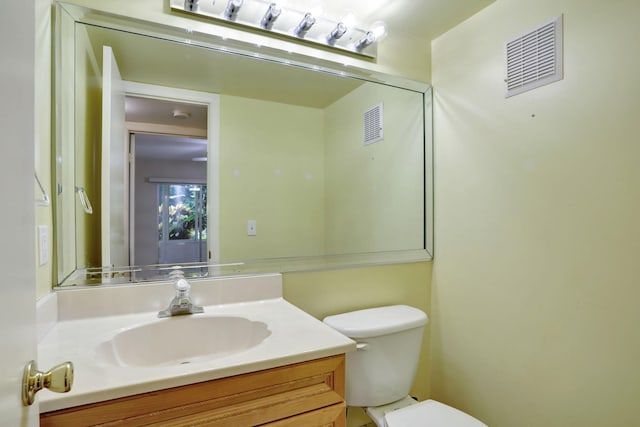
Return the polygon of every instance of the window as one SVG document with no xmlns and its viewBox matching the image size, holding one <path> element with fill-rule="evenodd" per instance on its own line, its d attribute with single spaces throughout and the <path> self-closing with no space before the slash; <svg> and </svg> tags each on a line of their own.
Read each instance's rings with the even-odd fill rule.
<svg viewBox="0 0 640 427">
<path fill-rule="evenodd" d="M 158 189 L 158 232 L 160 242 L 177 241 L 201 241 L 206 240 L 206 200 L 207 194 L 206 185 L 170 183 L 172 184 L 159 184 Z"/>
</svg>

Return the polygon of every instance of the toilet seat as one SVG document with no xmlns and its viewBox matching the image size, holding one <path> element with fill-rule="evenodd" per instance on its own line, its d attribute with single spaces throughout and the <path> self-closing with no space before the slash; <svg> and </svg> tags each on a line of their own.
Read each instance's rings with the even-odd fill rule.
<svg viewBox="0 0 640 427">
<path fill-rule="evenodd" d="M 465 413 L 449 406 L 433 400 L 427 400 L 397 410 L 386 413 L 385 419 L 387 427 L 487 427 L 485 424 Z"/>
</svg>

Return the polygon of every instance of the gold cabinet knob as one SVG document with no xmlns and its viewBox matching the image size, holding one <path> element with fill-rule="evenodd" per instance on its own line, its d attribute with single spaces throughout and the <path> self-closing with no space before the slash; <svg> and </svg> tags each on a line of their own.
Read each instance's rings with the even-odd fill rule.
<svg viewBox="0 0 640 427">
<path fill-rule="evenodd" d="M 22 387 L 22 400 L 24 406 L 29 406 L 34 403 L 36 393 L 41 389 L 46 388 L 52 391 L 61 393 L 70 391 L 73 383 L 73 364 L 69 361 L 57 365 L 46 373 L 37 370 L 37 366 L 36 362 L 32 360 L 26 366 L 24 371 Z"/>
</svg>

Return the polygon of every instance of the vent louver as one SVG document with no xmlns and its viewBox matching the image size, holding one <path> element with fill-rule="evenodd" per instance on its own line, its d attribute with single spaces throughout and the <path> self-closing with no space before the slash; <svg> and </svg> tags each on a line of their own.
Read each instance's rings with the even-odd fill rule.
<svg viewBox="0 0 640 427">
<path fill-rule="evenodd" d="M 562 79 L 562 16 L 558 16 L 551 21 L 511 41 L 507 42 L 505 47 L 506 59 L 505 97 L 509 97 Z"/>
<path fill-rule="evenodd" d="M 383 140 L 384 135 L 383 128 L 383 104 L 380 104 L 364 112 L 364 145 L 371 144 Z"/>
</svg>

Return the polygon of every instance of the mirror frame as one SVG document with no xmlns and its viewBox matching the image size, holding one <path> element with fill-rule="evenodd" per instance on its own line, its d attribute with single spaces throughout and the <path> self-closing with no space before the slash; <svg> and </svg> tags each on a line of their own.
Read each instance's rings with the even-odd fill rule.
<svg viewBox="0 0 640 427">
<path fill-rule="evenodd" d="M 239 263 L 215 265 L 204 265 L 200 263 L 183 266 L 190 277 L 213 277 L 280 272 L 307 271 L 426 261 L 433 259 L 434 202 L 433 185 L 433 110 L 432 90 L 429 84 L 353 66 L 349 66 L 325 60 L 231 39 L 215 34 L 213 24 L 210 32 L 197 32 L 187 28 L 145 21 L 95 10 L 69 3 L 56 2 L 54 25 L 54 83 L 55 87 L 53 151 L 56 157 L 53 178 L 58 189 L 61 178 L 60 153 L 64 138 L 61 131 L 60 121 L 64 107 L 60 102 L 63 90 L 61 79 L 63 65 L 60 56 L 63 40 L 60 23 L 62 19 L 73 20 L 73 25 L 86 24 L 153 37 L 227 53 L 244 56 L 344 77 L 388 85 L 421 93 L 423 97 L 424 131 L 424 161 L 423 165 L 424 181 L 424 245 L 422 249 L 304 257 L 292 257 L 250 260 Z M 107 283 L 111 284 L 166 280 L 170 270 L 168 266 L 120 267 L 78 268 L 76 260 L 73 272 L 65 277 L 62 257 L 64 240 L 60 237 L 61 223 L 60 208 L 57 197 L 54 204 L 54 212 L 56 260 L 54 276 L 58 282 L 55 286 L 75 286 Z M 75 117 L 75 106 L 71 114 Z"/>
</svg>

